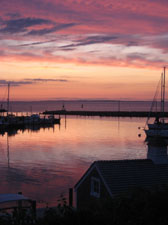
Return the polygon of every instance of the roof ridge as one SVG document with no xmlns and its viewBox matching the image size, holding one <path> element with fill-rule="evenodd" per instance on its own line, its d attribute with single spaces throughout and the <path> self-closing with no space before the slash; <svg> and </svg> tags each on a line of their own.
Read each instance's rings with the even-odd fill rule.
<svg viewBox="0 0 168 225">
<path fill-rule="evenodd" d="M 105 162 L 122 162 L 135 161 L 151 161 L 152 163 L 152 160 L 150 159 L 123 159 L 119 160 L 97 160 L 92 163 Z"/>
</svg>

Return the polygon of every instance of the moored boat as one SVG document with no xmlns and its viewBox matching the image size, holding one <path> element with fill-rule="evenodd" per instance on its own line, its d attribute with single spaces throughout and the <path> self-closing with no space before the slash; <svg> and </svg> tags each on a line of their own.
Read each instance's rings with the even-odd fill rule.
<svg viewBox="0 0 168 225">
<path fill-rule="evenodd" d="M 161 100 L 160 105 L 161 105 L 159 114 L 158 115 L 155 119 L 154 123 L 148 123 L 149 120 L 149 116 L 146 123 L 146 124 L 148 128 L 143 130 L 145 131 L 147 137 L 161 137 L 168 138 L 168 123 L 166 122 L 165 121 L 165 72 L 166 68 L 164 66 L 164 70 L 161 76 Z"/>
</svg>

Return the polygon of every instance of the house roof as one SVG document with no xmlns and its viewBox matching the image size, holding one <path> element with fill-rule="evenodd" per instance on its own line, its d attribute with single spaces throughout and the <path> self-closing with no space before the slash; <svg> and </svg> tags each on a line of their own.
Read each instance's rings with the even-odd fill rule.
<svg viewBox="0 0 168 225">
<path fill-rule="evenodd" d="M 155 164 L 151 161 L 153 160 L 145 159 L 141 159 L 137 160 L 121 160 L 99 161 L 95 161 L 90 167 L 87 171 L 78 182 L 75 186 L 75 190 L 79 189 L 78 188 L 88 175 L 94 168 L 96 168 L 106 187 L 108 191 L 111 196 L 123 193 L 124 192 L 136 187 L 143 187 L 145 188 L 153 186 L 163 185 L 167 183 L 168 183 L 168 164 Z"/>
</svg>

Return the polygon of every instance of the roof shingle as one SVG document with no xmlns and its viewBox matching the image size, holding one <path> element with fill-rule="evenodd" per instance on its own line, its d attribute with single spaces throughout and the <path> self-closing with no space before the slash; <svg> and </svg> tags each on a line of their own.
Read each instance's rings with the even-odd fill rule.
<svg viewBox="0 0 168 225">
<path fill-rule="evenodd" d="M 104 181 L 109 188 L 112 194 L 115 195 L 119 194 L 133 188 L 139 187 L 143 187 L 145 188 L 153 186 L 164 185 L 168 183 L 168 164 L 154 164 L 151 160 L 147 159 L 138 160 L 121 160 L 99 161 L 95 161 L 92 165 L 92 166 L 96 166 L 104 180 Z"/>
</svg>

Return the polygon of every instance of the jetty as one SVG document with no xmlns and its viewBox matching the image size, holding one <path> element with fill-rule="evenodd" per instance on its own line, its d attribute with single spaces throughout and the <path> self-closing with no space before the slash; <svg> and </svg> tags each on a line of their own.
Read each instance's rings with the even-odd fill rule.
<svg viewBox="0 0 168 225">
<path fill-rule="evenodd" d="M 68 115 L 85 116 L 92 116 L 109 117 L 147 117 L 149 116 L 149 112 L 147 111 L 74 111 L 60 110 L 57 110 L 53 111 L 44 111 L 43 114 L 46 115 Z M 150 112 L 150 117 L 155 117 L 160 116 L 160 113 L 158 112 Z M 168 112 L 165 112 L 165 117 L 168 117 Z"/>
</svg>

